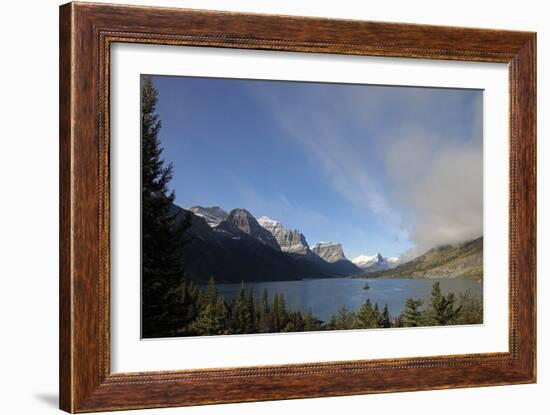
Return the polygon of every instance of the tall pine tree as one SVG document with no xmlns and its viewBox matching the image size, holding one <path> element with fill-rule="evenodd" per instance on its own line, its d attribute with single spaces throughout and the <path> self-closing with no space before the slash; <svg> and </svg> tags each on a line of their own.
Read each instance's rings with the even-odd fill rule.
<svg viewBox="0 0 550 415">
<path fill-rule="evenodd" d="M 378 328 L 379 326 L 378 322 L 378 318 L 370 301 L 368 298 L 365 303 L 361 306 L 357 313 L 356 318 L 356 324 L 357 328 L 363 329 L 368 328 Z"/>
<path fill-rule="evenodd" d="M 239 295 L 233 300 L 231 308 L 232 320 L 232 332 L 238 334 L 245 334 L 252 333 L 254 329 L 253 324 L 253 318 L 249 307 L 249 303 L 246 297 L 245 293 L 244 282 L 242 282 L 241 287 L 239 291 Z"/>
<path fill-rule="evenodd" d="M 352 311 L 348 310 L 346 306 L 341 306 L 337 313 L 334 315 L 329 323 L 329 329 L 338 330 L 353 329 L 356 325 L 356 315 Z"/>
<path fill-rule="evenodd" d="M 312 310 L 310 309 L 303 315 L 304 321 L 304 331 L 317 331 L 321 330 L 323 326 L 321 320 L 320 320 L 314 316 Z"/>
<path fill-rule="evenodd" d="M 162 149 L 158 135 L 162 124 L 156 111 L 158 95 L 150 77 L 143 77 L 141 81 L 141 104 L 142 202 L 142 337 L 155 337 L 175 335 L 186 325 L 185 318 L 186 314 L 183 305 L 185 294 L 183 265 L 181 259 L 182 233 L 189 224 L 185 220 L 177 222 L 173 210 L 174 192 L 169 190 L 168 186 L 173 174 L 173 165 L 165 163 L 161 157 Z"/>
<path fill-rule="evenodd" d="M 428 316 L 428 325 L 443 325 L 454 324 L 461 311 L 461 306 L 456 307 L 456 299 L 453 293 L 450 293 L 446 296 L 442 294 L 439 282 L 435 282 L 432 287 L 432 290 L 430 302 L 430 308 L 427 312 Z"/>
<path fill-rule="evenodd" d="M 417 327 L 422 325 L 422 312 L 420 308 L 423 304 L 423 300 L 419 299 L 407 298 L 405 305 L 405 309 L 402 313 L 400 317 L 400 321 L 403 327 Z"/>
<path fill-rule="evenodd" d="M 272 322 L 270 313 L 269 300 L 268 290 L 264 288 L 262 298 L 258 308 L 258 320 L 257 324 L 259 333 L 267 333 L 273 331 Z"/>
<path fill-rule="evenodd" d="M 387 304 L 385 304 L 381 317 L 380 326 L 384 328 L 390 328 L 391 326 L 391 318 Z"/>
</svg>

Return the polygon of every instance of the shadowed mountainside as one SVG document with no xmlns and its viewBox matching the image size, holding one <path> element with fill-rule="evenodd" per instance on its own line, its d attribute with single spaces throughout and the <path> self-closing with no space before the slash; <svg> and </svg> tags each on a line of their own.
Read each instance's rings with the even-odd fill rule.
<svg viewBox="0 0 550 415">
<path fill-rule="evenodd" d="M 360 271 L 348 261 L 354 268 L 344 268 L 337 264 L 329 263 L 309 250 L 304 255 L 283 251 L 272 234 L 260 225 L 250 213 L 243 209 L 235 209 L 215 226 L 210 226 L 205 218 L 173 204 L 173 211 L 177 221 L 182 221 L 190 215 L 190 226 L 181 237 L 185 243 L 182 248 L 182 260 L 185 265 L 185 272 L 187 277 L 197 282 L 207 282 L 211 276 L 218 282 L 238 283 L 242 281 L 274 281 L 348 276 Z"/>
</svg>

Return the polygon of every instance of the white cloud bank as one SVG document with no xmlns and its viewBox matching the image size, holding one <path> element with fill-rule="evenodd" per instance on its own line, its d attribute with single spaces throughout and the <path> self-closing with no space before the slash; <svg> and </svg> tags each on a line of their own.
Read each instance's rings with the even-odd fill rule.
<svg viewBox="0 0 550 415">
<path fill-rule="evenodd" d="M 427 133 L 417 130 L 405 133 L 393 139 L 393 143 L 385 158 L 388 174 L 394 185 L 393 193 L 395 201 L 410 215 L 406 225 L 410 238 L 416 246 L 408 255 L 420 254 L 433 247 L 446 244 L 453 244 L 473 239 L 483 234 L 483 160 L 481 147 L 477 142 L 463 145 L 450 145 L 439 149 Z"/>
</svg>

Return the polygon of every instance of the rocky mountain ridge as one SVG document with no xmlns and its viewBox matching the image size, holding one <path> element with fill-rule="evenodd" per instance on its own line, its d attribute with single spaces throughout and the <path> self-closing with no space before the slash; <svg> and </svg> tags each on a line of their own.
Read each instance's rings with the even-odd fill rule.
<svg viewBox="0 0 550 415">
<path fill-rule="evenodd" d="M 212 276 L 219 282 L 264 281 L 291 280 L 310 278 L 324 278 L 349 276 L 361 271 L 348 260 L 333 263 L 329 263 L 311 251 L 304 237 L 292 232 L 288 233 L 283 228 L 281 235 L 295 235 L 288 238 L 288 244 L 281 246 L 274 235 L 264 227 L 245 209 L 233 209 L 229 214 L 222 210 L 194 206 L 192 211 L 173 205 L 173 212 L 178 221 L 189 221 L 190 225 L 183 233 L 182 261 L 184 262 L 186 275 L 197 282 L 205 282 Z M 307 249 L 287 249 L 295 245 L 295 239 Z M 287 241 L 286 236 L 282 241 Z"/>
<path fill-rule="evenodd" d="M 264 216 L 257 219 L 245 209 L 239 208 L 227 212 L 218 206 L 209 207 L 195 206 L 185 210 L 175 205 L 173 209 L 180 221 L 187 217 L 192 226 L 181 237 L 187 242 L 182 249 L 182 258 L 186 266 L 186 273 L 195 281 L 206 282 L 212 275 L 218 282 L 268 281 L 351 276 L 359 277 L 404 278 L 444 278 L 467 277 L 481 279 L 483 274 L 483 238 L 452 246 L 445 246 L 434 248 L 410 261 L 400 263 L 398 258 L 387 258 L 379 253 L 373 256 L 361 255 L 350 261 L 346 258 L 342 245 L 336 242 L 320 242 L 310 247 L 303 233 L 285 228 L 282 223 Z"/>
<path fill-rule="evenodd" d="M 272 234 L 277 241 L 282 251 L 287 252 L 305 255 L 308 251 L 310 249 L 305 237 L 300 231 L 285 229 L 281 223 L 265 216 L 263 216 L 258 219 L 258 223 L 264 228 Z"/>
</svg>

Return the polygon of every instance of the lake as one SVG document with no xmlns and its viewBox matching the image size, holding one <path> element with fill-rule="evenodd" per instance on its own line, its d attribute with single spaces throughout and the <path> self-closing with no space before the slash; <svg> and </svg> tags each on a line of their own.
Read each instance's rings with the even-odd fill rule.
<svg viewBox="0 0 550 415">
<path fill-rule="evenodd" d="M 387 303 L 391 315 L 395 317 L 402 312 L 406 299 L 410 297 L 429 300 L 433 283 L 439 282 L 443 293 L 453 292 L 457 295 L 469 289 L 475 295 L 482 296 L 482 283 L 476 280 L 459 278 L 449 279 L 381 279 L 323 278 L 292 281 L 260 282 L 245 283 L 246 290 L 252 287 L 255 298 L 261 298 L 264 289 L 268 290 L 271 300 L 276 293 L 283 294 L 287 303 L 289 310 L 300 310 L 304 312 L 311 309 L 314 315 L 327 322 L 344 304 L 349 310 L 356 311 L 368 298 L 373 304 L 378 303 L 381 310 Z M 241 284 L 217 284 L 218 291 L 228 301 L 238 296 Z M 366 291 L 362 288 L 367 282 L 370 288 Z"/>
</svg>

